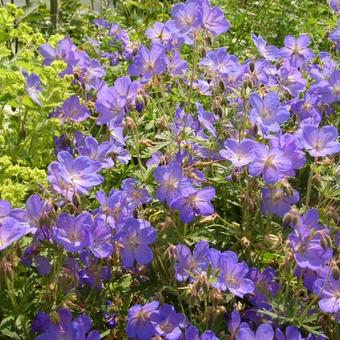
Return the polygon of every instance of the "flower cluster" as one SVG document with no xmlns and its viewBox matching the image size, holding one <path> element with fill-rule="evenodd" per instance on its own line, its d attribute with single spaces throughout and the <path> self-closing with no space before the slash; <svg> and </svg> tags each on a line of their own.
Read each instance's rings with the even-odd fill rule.
<svg viewBox="0 0 340 340">
<path fill-rule="evenodd" d="M 336 213 L 337 191 L 335 159 L 340 150 L 335 122 L 340 99 L 340 69 L 333 54 L 325 52 L 313 53 L 310 35 L 286 36 L 282 47 L 270 46 L 262 36 L 252 35 L 256 55 L 246 60 L 231 54 L 223 47 L 214 48 L 217 37 L 227 32 L 230 26 L 222 10 L 207 0 L 189 0 L 172 6 L 170 19 L 165 22 L 156 22 L 146 30 L 144 44 L 130 40 L 127 30 L 102 18 L 94 20 L 94 35 L 82 46 L 76 46 L 71 37 L 39 47 L 41 67 L 48 68 L 56 64 L 65 66 L 58 76 L 70 82 L 63 101 L 52 106 L 49 119 L 60 122 L 60 134 L 53 136 L 55 156 L 47 169 L 47 185 L 27 199 L 25 208 L 14 209 L 9 201 L 0 200 L 0 263 L 6 283 L 6 293 L 20 322 L 15 280 L 23 280 L 25 275 L 14 275 L 13 268 L 17 266 L 27 273 L 28 287 L 44 287 L 37 303 L 40 311 L 31 325 L 38 339 L 99 339 L 105 337 L 124 338 L 123 331 L 131 339 L 238 339 L 323 339 L 334 336 L 335 325 L 340 319 L 339 247 L 340 234 L 336 227 L 339 219 Z M 43 80 L 36 74 L 22 70 L 26 93 L 39 108 L 44 108 L 46 97 Z M 328 36 L 340 47 L 339 26 Z M 336 12 L 340 11 L 339 1 L 332 1 L 331 6 Z M 61 306 L 83 313 L 74 317 L 70 310 Z M 102 332 L 92 330 L 92 323 Z"/>
</svg>

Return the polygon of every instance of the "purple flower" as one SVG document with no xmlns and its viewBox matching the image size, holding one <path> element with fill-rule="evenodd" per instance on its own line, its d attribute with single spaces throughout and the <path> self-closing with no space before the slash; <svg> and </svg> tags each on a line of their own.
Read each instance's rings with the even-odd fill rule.
<svg viewBox="0 0 340 340">
<path fill-rule="evenodd" d="M 269 131 L 276 132 L 280 131 L 280 124 L 290 119 L 290 114 L 286 106 L 281 105 L 280 100 L 279 94 L 275 92 L 270 92 L 263 98 L 257 93 L 252 94 L 249 101 L 253 109 L 250 112 L 250 119 L 253 124 L 258 124 L 262 128 L 265 134 L 267 130 Z"/>
<path fill-rule="evenodd" d="M 80 100 L 79 97 L 74 95 L 67 99 L 65 101 L 63 104 L 61 109 L 57 109 L 55 114 L 56 116 L 60 116 L 64 120 L 69 120 L 75 122 L 80 122 L 86 120 L 90 115 L 90 110 L 85 106 L 80 104 Z"/>
<path fill-rule="evenodd" d="M 319 306 L 322 311 L 326 313 L 334 313 L 332 314 L 340 313 L 340 278 L 335 279 L 332 274 L 330 277 L 323 279 L 319 279 L 314 282 L 313 289 L 314 293 L 318 295 L 320 299 Z"/>
<path fill-rule="evenodd" d="M 58 310 L 57 317 L 52 318 L 45 313 L 41 312 L 38 313 L 33 323 L 32 327 L 34 331 L 42 334 L 38 335 L 35 339 L 40 340 L 53 340 L 62 339 L 85 340 L 83 339 L 92 340 L 100 340 L 100 335 L 98 331 L 94 330 L 91 331 L 92 325 L 92 320 L 86 314 L 82 314 L 72 320 L 72 314 L 67 308 L 63 308 Z"/>
<path fill-rule="evenodd" d="M 114 143 L 109 141 L 104 142 L 100 144 L 98 142 L 95 138 L 91 137 L 84 137 L 80 132 L 76 134 L 76 146 L 78 151 L 81 156 L 87 156 L 93 160 L 101 163 L 103 168 L 110 168 L 114 166 L 114 163 L 110 155 L 114 148 Z"/>
<path fill-rule="evenodd" d="M 253 305 L 260 308 L 270 309 L 269 303 L 269 299 L 277 295 L 280 285 L 276 281 L 275 272 L 271 267 L 265 268 L 262 272 L 256 268 L 251 268 L 246 276 L 249 278 L 255 283 L 255 288 L 254 295 L 249 298 Z"/>
<path fill-rule="evenodd" d="M 224 143 L 225 149 L 220 150 L 220 155 L 225 159 L 230 160 L 235 167 L 241 167 L 246 165 L 250 163 L 253 159 L 253 151 L 254 141 L 249 139 L 245 139 L 240 142 L 232 139 L 227 139 Z"/>
<path fill-rule="evenodd" d="M 79 252 L 92 244 L 92 236 L 90 232 L 90 228 L 92 223 L 91 215 L 87 212 L 84 212 L 76 217 L 75 217 L 67 213 L 62 213 L 59 217 L 57 223 L 57 227 L 52 230 L 54 234 L 53 238 L 56 242 L 64 247 L 66 251 L 75 252 Z"/>
<path fill-rule="evenodd" d="M 33 194 L 27 199 L 26 203 L 26 207 L 28 223 L 33 227 L 35 228 L 39 227 L 40 223 L 40 219 L 45 215 L 47 215 L 51 209 L 51 208 L 47 201 L 43 199 L 38 195 L 37 194 Z"/>
<path fill-rule="evenodd" d="M 159 301 L 155 301 L 142 305 L 137 304 L 131 307 L 128 312 L 128 318 L 126 330 L 127 335 L 131 338 L 135 338 L 143 340 L 148 340 L 152 338 L 155 334 L 155 327 L 153 322 L 158 322 L 160 319 L 158 308 L 159 306 Z"/>
<path fill-rule="evenodd" d="M 207 267 L 207 263 L 206 259 L 208 255 L 209 247 L 209 243 L 205 241 L 201 241 L 196 244 L 192 253 L 188 247 L 184 245 L 177 245 L 175 253 L 176 259 L 175 269 L 176 273 L 176 279 L 179 281 L 185 281 L 193 275 L 198 275 L 201 271 Z"/>
<path fill-rule="evenodd" d="M 279 49 L 273 46 L 267 45 L 267 43 L 260 35 L 258 36 L 252 34 L 252 40 L 254 43 L 258 51 L 259 55 L 270 61 L 274 60 L 277 58 L 279 51 Z"/>
<path fill-rule="evenodd" d="M 231 56 L 227 53 L 225 48 L 216 48 L 218 49 L 208 51 L 206 55 L 200 62 L 200 64 L 207 67 L 207 68 L 213 75 L 218 76 L 228 74 L 231 70 L 233 66 L 233 65 L 232 61 L 236 61 L 234 56 Z"/>
<path fill-rule="evenodd" d="M 119 225 L 126 221 L 130 217 L 132 217 L 132 212 L 131 208 L 128 204 L 127 200 L 126 193 L 121 191 L 116 190 L 112 190 L 108 196 L 106 196 L 105 192 L 101 191 L 97 192 L 96 196 L 98 201 L 99 201 L 100 205 L 99 211 L 105 215 L 113 218 L 116 225 Z"/>
<path fill-rule="evenodd" d="M 122 183 L 122 189 L 126 194 L 126 201 L 128 204 L 130 209 L 133 210 L 142 205 L 143 204 L 149 203 L 152 199 L 150 195 L 146 189 L 142 188 L 137 188 L 140 184 L 138 180 L 131 178 L 126 178 Z"/>
<path fill-rule="evenodd" d="M 169 20 L 166 25 L 170 31 L 178 35 L 183 36 L 187 36 L 196 31 L 199 30 L 202 24 L 202 8 L 196 4 L 198 3 L 192 1 L 188 3 L 179 3 L 175 5 L 172 9 L 171 14 L 172 20 Z"/>
<path fill-rule="evenodd" d="M 292 103 L 292 110 L 298 117 L 299 122 L 305 120 L 303 119 L 313 118 L 313 120 L 317 122 L 317 125 L 321 120 L 321 115 L 318 108 L 320 99 L 319 100 L 319 96 L 315 94 L 308 91 L 304 95 L 303 99 Z"/>
<path fill-rule="evenodd" d="M 197 4 L 201 6 L 202 20 L 202 28 L 208 31 L 212 36 L 217 36 L 228 31 L 230 27 L 230 23 L 224 18 L 224 13 L 219 7 L 215 6 L 211 6 L 210 0 L 199 0 L 201 1 L 194 0 Z"/>
<path fill-rule="evenodd" d="M 197 113 L 197 117 L 203 131 L 203 129 L 205 129 L 210 132 L 211 135 L 215 137 L 217 136 L 216 134 L 216 130 L 214 126 L 216 122 L 216 118 L 212 112 L 205 111 L 202 104 L 197 102 L 196 103 Z M 199 135 L 203 138 L 208 139 L 207 135 L 202 131 L 200 131 Z"/>
<path fill-rule="evenodd" d="M 157 44 L 152 44 L 150 50 L 143 45 L 139 48 L 138 52 L 134 60 L 133 64 L 129 65 L 128 71 L 130 75 L 135 76 L 143 76 L 143 79 L 146 81 L 152 78 L 154 75 L 162 73 L 166 68 L 166 62 L 165 58 L 164 49 L 161 45 Z"/>
<path fill-rule="evenodd" d="M 113 250 L 113 246 L 111 242 L 111 228 L 106 222 L 104 218 L 100 217 L 96 217 L 89 230 L 91 235 L 92 241 L 89 248 L 94 255 L 98 258 L 103 258 L 111 256 Z"/>
<path fill-rule="evenodd" d="M 253 293 L 255 288 L 254 282 L 246 277 L 249 270 L 248 265 L 244 262 L 238 263 L 238 260 L 236 254 L 227 254 L 221 258 L 221 264 L 220 262 L 221 271 L 219 275 L 218 282 L 213 285 L 222 291 L 229 290 L 232 294 L 242 298 L 246 294 Z"/>
<path fill-rule="evenodd" d="M 156 239 L 156 232 L 154 228 L 150 224 L 150 223 L 144 220 L 139 220 L 131 218 L 126 221 L 125 226 L 122 231 L 117 237 L 119 241 L 123 247 L 121 251 L 123 265 L 128 268 L 133 267 L 135 260 L 138 265 L 145 265 L 151 262 L 153 258 L 153 254 L 151 249 L 149 245 L 153 243 Z"/>
<path fill-rule="evenodd" d="M 126 104 L 126 98 L 119 95 L 118 90 L 114 87 L 108 87 L 105 85 L 98 91 L 97 96 L 96 104 L 95 105 L 96 109 L 100 114 L 97 120 L 97 124 L 101 125 L 109 123 L 113 119 L 121 115 Z"/>
<path fill-rule="evenodd" d="M 307 82 L 302 76 L 300 72 L 297 68 L 293 67 L 283 66 L 285 67 L 280 68 L 279 72 L 280 76 L 280 82 L 283 88 L 287 90 L 292 96 L 296 97 L 300 94 L 299 93 L 303 92 L 306 86 Z"/>
<path fill-rule="evenodd" d="M 218 339 L 220 338 L 216 337 L 215 333 L 209 330 L 206 331 L 201 334 L 201 337 L 199 331 L 195 326 L 191 325 L 186 329 L 185 334 L 185 339 L 188 340 L 220 340 Z"/>
<path fill-rule="evenodd" d="M 271 189 L 267 188 L 262 188 L 262 205 L 261 209 L 266 215 L 274 213 L 281 217 L 291 210 L 291 206 L 299 201 L 300 197 L 298 192 L 294 189 L 291 195 L 282 189 L 278 189 L 274 188 Z"/>
<path fill-rule="evenodd" d="M 182 167 L 178 162 L 174 162 L 167 166 L 163 166 L 156 168 L 154 172 L 154 176 L 156 180 L 159 184 L 159 188 L 157 190 L 156 194 L 157 198 L 161 201 L 166 201 L 169 206 L 173 200 L 177 197 L 180 191 L 181 186 L 185 185 L 190 181 L 184 176 Z"/>
<path fill-rule="evenodd" d="M 215 198 L 215 189 L 211 187 L 206 187 L 201 190 L 197 190 L 190 186 L 181 188 L 181 192 L 179 197 L 174 200 L 171 204 L 171 208 L 175 209 L 180 211 L 180 217 L 184 223 L 188 223 L 194 220 L 195 217 L 200 215 L 203 216 L 208 216 L 214 213 L 214 208 L 210 201 Z"/>
<path fill-rule="evenodd" d="M 94 161 L 87 157 L 83 156 L 74 159 L 71 154 L 65 151 L 63 151 L 58 154 L 58 160 L 51 163 L 48 168 L 48 179 L 55 191 L 65 196 L 68 200 L 72 200 L 74 194 L 79 193 L 87 195 L 93 186 L 101 184 L 103 180 L 102 176 L 98 175 L 97 173 L 102 167 L 101 163 Z"/>
<path fill-rule="evenodd" d="M 175 51 L 172 56 L 173 57 L 167 58 L 166 62 L 169 74 L 173 77 L 180 77 L 184 75 L 188 67 L 188 65 L 186 61 L 182 59 L 181 60 L 180 53 L 177 51 Z"/>
<path fill-rule="evenodd" d="M 337 13 L 339 13 L 340 9 L 340 0 L 331 0 L 330 3 L 330 7 Z"/>
<path fill-rule="evenodd" d="M 329 36 L 332 41 L 336 42 L 338 51 L 340 48 L 340 19 L 338 19 L 338 26 L 335 30 L 331 32 Z"/>
<path fill-rule="evenodd" d="M 136 96 L 137 96 L 138 92 L 142 87 L 141 83 L 138 81 L 132 81 L 130 77 L 128 76 L 124 76 L 119 78 L 114 82 L 114 87 L 118 95 L 122 100 L 122 102 L 125 102 L 125 108 L 130 108 L 134 104 Z"/>
<path fill-rule="evenodd" d="M 335 70 L 325 79 L 320 81 L 312 87 L 316 90 L 321 94 L 322 100 L 323 102 L 327 104 L 331 104 L 335 102 L 339 102 L 340 100 L 340 70 Z"/>
<path fill-rule="evenodd" d="M 57 154 L 62 151 L 66 151 L 70 153 L 71 154 L 73 154 L 73 150 L 70 144 L 70 141 L 67 135 L 65 134 L 63 134 L 58 137 L 59 136 L 53 136 L 54 146 L 54 151 L 55 155 L 59 155 Z"/>
<path fill-rule="evenodd" d="M 272 340 L 274 337 L 274 331 L 271 324 L 267 323 L 263 323 L 265 324 L 261 324 L 257 329 L 255 334 L 252 330 L 251 330 L 249 326 L 247 328 L 246 326 L 240 327 L 239 332 L 238 330 L 236 339 L 239 340 Z"/>
<path fill-rule="evenodd" d="M 23 237 L 34 230 L 29 225 L 25 223 L 21 223 L 15 219 L 11 217 L 4 217 L 0 219 L 0 251 L 1 251 L 9 247 L 10 245 Z"/>
<path fill-rule="evenodd" d="M 332 249 L 328 247 L 324 247 L 322 241 L 328 236 L 326 231 L 322 230 L 317 232 L 313 232 L 309 230 L 302 226 L 297 230 L 296 230 L 289 235 L 289 239 L 292 250 L 296 261 L 298 265 L 302 268 L 308 268 L 314 270 L 318 270 L 322 267 L 325 266 L 332 257 L 333 253 Z"/>
<path fill-rule="evenodd" d="M 249 167 L 249 173 L 253 176 L 258 176 L 262 174 L 265 181 L 269 184 L 273 184 L 284 178 L 286 176 L 286 172 L 292 168 L 292 162 L 285 156 L 284 152 L 277 148 L 268 149 L 264 144 L 257 143 L 259 144 L 255 144 L 254 149 L 253 161 Z"/>
<path fill-rule="evenodd" d="M 307 62 L 313 58 L 315 54 L 307 47 L 311 44 L 311 39 L 309 35 L 304 34 L 296 38 L 291 35 L 286 36 L 284 42 L 284 46 L 280 52 L 281 56 L 286 58 L 290 61 L 291 65 L 295 67 L 299 67 L 305 62 Z"/>
<path fill-rule="evenodd" d="M 310 334 L 307 338 L 303 338 L 298 327 L 294 326 L 288 326 L 285 331 L 285 335 L 278 327 L 276 330 L 276 336 L 277 340 L 305 340 L 303 339 L 310 340 L 324 340 L 326 339 L 322 336 L 319 336 L 314 338 L 314 336 Z"/>
<path fill-rule="evenodd" d="M 76 46 L 73 43 L 70 37 L 67 37 L 58 42 L 58 43 L 55 48 L 48 44 L 44 44 L 40 46 L 39 50 L 43 57 L 45 58 L 44 63 L 45 65 L 49 65 L 55 60 L 61 60 L 67 62 L 69 55 L 71 52 L 76 50 Z"/>
<path fill-rule="evenodd" d="M 337 140 L 338 135 L 337 128 L 333 126 L 324 126 L 320 128 L 311 125 L 307 125 L 303 127 L 302 142 L 304 146 L 313 157 L 322 157 L 335 154 L 340 151 L 340 144 Z"/>
<path fill-rule="evenodd" d="M 27 93 L 32 100 L 41 107 L 43 105 L 39 99 L 39 96 L 42 92 L 41 82 L 39 76 L 33 73 L 29 74 L 24 70 L 22 72 L 26 80 L 25 88 Z"/>
<path fill-rule="evenodd" d="M 172 33 L 166 28 L 165 24 L 160 22 L 156 22 L 153 26 L 152 28 L 148 28 L 146 31 L 146 36 L 153 41 L 152 42 L 152 43 L 156 43 L 164 46 L 168 46 L 171 43 L 172 39 Z"/>
<path fill-rule="evenodd" d="M 160 320 L 156 323 L 155 328 L 157 334 L 164 339 L 171 340 L 176 340 L 182 338 L 182 332 L 179 326 L 184 326 L 183 324 L 185 320 L 185 316 L 181 313 L 177 313 L 174 307 L 168 304 L 165 304 L 160 307 L 159 312 L 159 316 Z"/>
<path fill-rule="evenodd" d="M 80 253 L 80 257 L 81 261 L 85 267 L 79 271 L 79 266 L 73 269 L 77 271 L 75 274 L 78 278 L 80 285 L 84 285 L 84 284 L 88 285 L 92 289 L 102 290 L 102 281 L 109 281 L 111 277 L 110 267 L 106 266 L 99 266 L 99 259 L 93 256 L 87 248 Z"/>
<path fill-rule="evenodd" d="M 291 160 L 292 164 L 292 168 L 287 171 L 286 174 L 288 176 L 295 176 L 295 169 L 300 169 L 306 164 L 305 154 L 302 149 L 303 148 L 297 136 L 286 133 L 285 134 L 281 134 L 277 136 L 272 136 L 270 139 L 270 146 L 273 148 L 277 148 L 284 152 L 284 156 Z"/>
<path fill-rule="evenodd" d="M 85 90 L 89 90 L 93 89 L 97 90 L 101 88 L 104 83 L 101 79 L 105 74 L 105 69 L 101 65 L 98 60 L 89 58 L 89 56 L 83 51 L 79 52 L 71 52 L 69 56 L 69 65 L 68 70 L 74 74 L 76 79 L 80 82 L 82 86 Z"/>
</svg>

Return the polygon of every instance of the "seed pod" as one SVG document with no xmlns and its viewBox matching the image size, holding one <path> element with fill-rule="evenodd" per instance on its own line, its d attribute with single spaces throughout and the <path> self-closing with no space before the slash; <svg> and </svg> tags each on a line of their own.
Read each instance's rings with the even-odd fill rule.
<svg viewBox="0 0 340 340">
<path fill-rule="evenodd" d="M 251 244 L 251 242 L 248 238 L 244 236 L 244 237 L 241 238 L 241 243 L 244 247 L 248 248 Z"/>
<path fill-rule="evenodd" d="M 274 234 L 267 234 L 266 236 L 265 234 L 264 241 L 271 247 L 276 247 L 280 245 L 281 243 L 281 238 L 278 236 Z"/>
</svg>

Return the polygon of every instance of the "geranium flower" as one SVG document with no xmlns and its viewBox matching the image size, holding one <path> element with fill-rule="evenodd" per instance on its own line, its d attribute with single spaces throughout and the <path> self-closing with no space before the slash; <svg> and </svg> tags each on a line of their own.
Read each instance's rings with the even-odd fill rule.
<svg viewBox="0 0 340 340">
<path fill-rule="evenodd" d="M 262 174 L 265 181 L 270 184 L 274 184 L 285 177 L 287 172 L 292 168 L 292 162 L 285 155 L 283 151 L 277 148 L 268 149 L 264 144 L 258 143 L 254 145 L 253 162 L 249 166 L 249 173 L 253 176 L 258 176 Z"/>
<path fill-rule="evenodd" d="M 65 151 L 63 151 L 58 154 L 58 160 L 51 163 L 48 168 L 48 179 L 55 191 L 64 195 L 67 199 L 71 201 L 75 193 L 79 193 L 87 195 L 93 186 L 101 184 L 104 178 L 96 173 L 102 168 L 102 163 L 91 160 L 89 157 L 81 156 L 74 159 L 71 154 Z"/>
<path fill-rule="evenodd" d="M 218 278 L 218 282 L 214 283 L 213 285 L 222 291 L 229 290 L 232 294 L 242 298 L 246 294 L 254 292 L 255 288 L 254 282 L 246 277 L 249 270 L 248 265 L 244 262 L 239 263 L 235 254 L 225 254 L 221 259 L 220 263 L 221 271 Z"/>
<path fill-rule="evenodd" d="M 249 164 L 253 159 L 253 151 L 254 141 L 249 139 L 245 139 L 240 142 L 232 139 L 227 139 L 224 143 L 225 149 L 220 150 L 220 154 L 223 158 L 232 162 L 233 166 L 237 167 L 241 167 Z"/>
<path fill-rule="evenodd" d="M 117 237 L 123 248 L 121 249 L 122 261 L 124 266 L 129 268 L 133 267 L 135 261 L 140 265 L 145 265 L 151 262 L 153 258 L 153 254 L 150 245 L 155 241 L 156 237 L 156 232 L 154 228 L 147 221 L 130 218 L 125 222 L 125 226 L 122 231 Z"/>
<path fill-rule="evenodd" d="M 76 217 L 75 217 L 67 213 L 62 213 L 59 217 L 57 223 L 57 227 L 53 229 L 53 238 L 56 242 L 64 247 L 66 251 L 74 252 L 78 252 L 87 247 L 91 245 L 93 241 L 92 236 L 90 232 L 90 228 L 92 223 L 91 215 L 87 212 L 84 212 Z"/>
<path fill-rule="evenodd" d="M 335 279 L 332 274 L 329 278 L 319 279 L 314 282 L 313 289 L 314 293 L 320 296 L 319 306 L 322 311 L 326 313 L 340 313 L 340 279 Z"/>
<path fill-rule="evenodd" d="M 143 305 L 137 304 L 131 307 L 128 312 L 128 318 L 126 330 L 127 335 L 131 338 L 137 338 L 142 340 L 146 340 L 150 339 L 154 336 L 155 332 L 155 327 L 153 322 L 157 322 L 160 321 L 159 310 L 158 312 L 159 303 L 158 301 L 154 301 Z"/>
<path fill-rule="evenodd" d="M 338 153 L 340 150 L 340 144 L 337 140 L 338 134 L 336 127 L 332 126 L 324 126 L 320 128 L 311 125 L 307 125 L 303 127 L 302 140 L 303 145 L 313 157 L 322 157 Z"/>
<path fill-rule="evenodd" d="M 214 208 L 210 201 L 215 197 L 215 189 L 212 187 L 206 187 L 201 190 L 197 190 L 190 186 L 188 187 L 181 188 L 180 196 L 174 200 L 171 204 L 171 208 L 179 210 L 181 218 L 183 222 L 188 223 L 192 221 L 197 216 L 209 216 L 214 212 Z"/>
<path fill-rule="evenodd" d="M 305 62 L 310 60 L 314 57 L 314 53 L 307 47 L 311 44 L 311 39 L 309 35 L 304 34 L 296 38 L 291 35 L 286 36 L 284 42 L 284 47 L 280 50 L 280 55 L 288 59 L 292 66 L 299 67 Z"/>
</svg>

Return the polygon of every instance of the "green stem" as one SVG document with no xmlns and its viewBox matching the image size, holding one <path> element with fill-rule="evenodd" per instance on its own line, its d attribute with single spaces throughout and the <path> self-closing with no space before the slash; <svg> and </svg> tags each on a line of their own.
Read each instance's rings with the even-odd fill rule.
<svg viewBox="0 0 340 340">
<path fill-rule="evenodd" d="M 310 171 L 307 184 L 307 189 L 306 200 L 305 207 L 307 210 L 310 202 L 312 187 L 312 182 L 314 174 L 314 170 L 317 160 L 317 158 L 316 157 L 313 163 L 312 163 L 310 167 Z"/>
<path fill-rule="evenodd" d="M 12 307 L 18 317 L 20 315 L 20 311 L 15 294 L 15 291 L 12 280 L 9 278 L 7 273 L 4 274 L 5 278 L 7 289 L 8 294 L 11 301 Z M 23 319 L 21 319 L 21 326 L 23 331 L 25 335 L 25 338 L 28 339 L 30 338 L 29 333 Z"/>
</svg>

